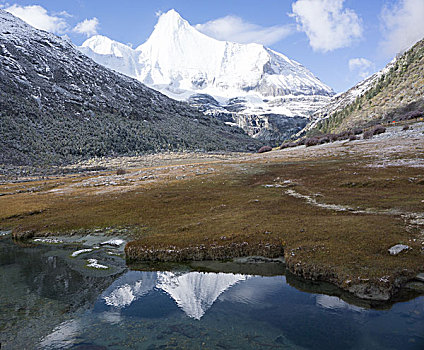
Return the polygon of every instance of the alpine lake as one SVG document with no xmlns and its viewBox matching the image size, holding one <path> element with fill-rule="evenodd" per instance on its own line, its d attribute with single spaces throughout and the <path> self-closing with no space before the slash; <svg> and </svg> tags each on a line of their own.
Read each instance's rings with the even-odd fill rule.
<svg viewBox="0 0 424 350">
<path fill-rule="evenodd" d="M 27 244 L 14 242 L 8 232 L 2 232 L 0 239 L 0 333 L 1 349 L 249 349 L 424 349 L 424 297 L 405 293 L 390 303 L 379 304 L 356 299 L 329 284 L 309 282 L 290 275 L 281 262 L 242 261 L 236 262 L 201 262 L 184 265 L 169 264 L 127 266 L 121 244 L 102 244 L 101 237 L 85 237 L 79 242 L 56 239 L 34 241 Z M 91 244 L 90 248 L 80 249 L 87 242 Z"/>
</svg>

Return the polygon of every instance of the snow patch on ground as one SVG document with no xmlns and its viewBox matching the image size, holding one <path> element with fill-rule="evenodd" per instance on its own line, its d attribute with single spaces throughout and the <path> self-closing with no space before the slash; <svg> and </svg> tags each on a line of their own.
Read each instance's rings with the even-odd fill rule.
<svg viewBox="0 0 424 350">
<path fill-rule="evenodd" d="M 301 194 L 291 189 L 287 189 L 285 192 L 286 194 L 296 198 L 303 199 L 307 201 L 308 203 L 321 208 L 338 211 L 350 211 L 354 210 L 352 208 L 348 206 L 338 205 L 332 204 L 320 203 L 314 198 L 310 196 Z"/>
</svg>

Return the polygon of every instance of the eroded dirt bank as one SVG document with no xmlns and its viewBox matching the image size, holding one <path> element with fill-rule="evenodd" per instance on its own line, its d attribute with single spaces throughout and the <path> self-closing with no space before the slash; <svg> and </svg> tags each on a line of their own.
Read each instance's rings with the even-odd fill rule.
<svg viewBox="0 0 424 350">
<path fill-rule="evenodd" d="M 424 125 L 418 122 L 405 132 L 399 127 L 389 128 L 388 132 L 370 140 L 346 141 L 306 148 L 302 147 L 252 155 L 170 155 L 168 160 L 149 158 L 149 164 L 141 157 L 132 159 L 94 160 L 88 165 L 114 169 L 99 172 L 40 178 L 26 178 L 22 181 L 4 179 L 0 189 L 0 227 L 12 230 L 15 238 L 99 231 L 125 233 L 132 241 L 125 246 L 128 260 L 145 260 L 172 261 L 215 259 L 219 260 L 248 255 L 275 257 L 283 254 L 288 268 L 293 273 L 304 278 L 328 281 L 363 298 L 388 300 L 408 281 L 424 270 Z M 389 254 L 388 249 L 397 244 L 407 245 L 408 249 L 396 255 Z M 117 173 L 118 166 L 124 170 Z"/>
</svg>

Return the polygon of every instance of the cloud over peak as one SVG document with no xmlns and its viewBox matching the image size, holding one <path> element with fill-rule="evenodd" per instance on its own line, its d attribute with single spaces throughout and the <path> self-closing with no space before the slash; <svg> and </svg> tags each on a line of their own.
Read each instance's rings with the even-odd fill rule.
<svg viewBox="0 0 424 350">
<path fill-rule="evenodd" d="M 3 8 L 7 11 L 26 22 L 35 28 L 43 30 L 57 34 L 64 34 L 68 29 L 68 25 L 64 18 L 63 19 L 63 14 L 53 15 L 49 14 L 46 9 L 38 5 L 21 6 L 16 4 Z"/>
<path fill-rule="evenodd" d="M 288 25 L 264 27 L 244 21 L 242 18 L 230 15 L 209 21 L 203 24 L 197 24 L 194 28 L 205 34 L 216 39 L 240 43 L 244 44 L 249 43 L 256 43 L 266 45 L 266 46 L 271 45 L 281 40 L 289 35 L 293 32 L 293 28 Z"/>
<path fill-rule="evenodd" d="M 361 20 L 354 10 L 343 7 L 344 0 L 298 0 L 292 4 L 292 9 L 293 13 L 289 15 L 295 18 L 298 25 L 299 30 L 305 32 L 309 39 L 309 42 L 314 51 L 319 51 L 326 52 L 341 48 L 350 46 L 354 40 L 362 37 L 363 29 Z"/>
<path fill-rule="evenodd" d="M 88 37 L 90 37 L 97 34 L 98 32 L 99 23 L 98 19 L 95 17 L 91 19 L 85 19 L 84 21 L 80 22 L 73 28 L 73 32 L 74 32 L 85 35 Z"/>
</svg>

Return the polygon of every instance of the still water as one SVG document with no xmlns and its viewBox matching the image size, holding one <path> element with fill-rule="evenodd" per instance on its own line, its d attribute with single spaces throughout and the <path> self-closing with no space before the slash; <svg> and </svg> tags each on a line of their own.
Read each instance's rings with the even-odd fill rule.
<svg viewBox="0 0 424 350">
<path fill-rule="evenodd" d="M 375 309 L 359 302 L 349 303 L 336 296 L 300 290 L 317 290 L 307 284 L 291 282 L 281 267 L 281 274 L 267 277 L 246 273 L 208 273 L 173 267 L 163 271 L 134 271 L 127 268 L 124 260 L 109 249 L 102 248 L 72 257 L 75 247 L 52 245 L 17 245 L 7 237 L 0 238 L 0 335 L 1 349 L 236 349 L 424 349 L 424 297 L 416 297 L 411 300 Z M 87 260 L 95 258 L 108 269 L 87 268 Z"/>
</svg>

